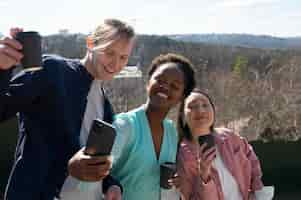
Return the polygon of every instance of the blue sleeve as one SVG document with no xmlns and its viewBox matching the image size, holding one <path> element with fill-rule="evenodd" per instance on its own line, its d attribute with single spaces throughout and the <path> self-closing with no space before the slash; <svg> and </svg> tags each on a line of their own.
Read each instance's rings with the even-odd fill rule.
<svg viewBox="0 0 301 200">
<path fill-rule="evenodd" d="M 113 157 L 113 168 L 117 166 L 118 164 L 118 160 L 124 156 L 128 151 L 128 147 L 132 145 L 131 144 L 134 139 L 133 138 L 134 134 L 133 133 L 133 126 L 134 126 L 133 122 L 130 117 L 125 114 L 118 114 L 113 123 L 113 125 L 115 128 L 117 135 L 116 133 L 116 138 L 113 146 L 111 154 Z"/>
<path fill-rule="evenodd" d="M 178 143 L 179 137 L 179 135 L 176 127 L 173 121 L 172 120 L 168 120 L 168 121 L 170 128 L 170 129 L 173 133 L 175 137 L 174 136 L 176 143 Z"/>
<path fill-rule="evenodd" d="M 116 136 L 112 150 L 111 154 L 113 157 L 113 168 L 115 168 L 121 164 L 117 161 L 121 158 L 119 157 L 125 156 L 127 147 L 131 141 L 132 139 L 130 136 L 132 128 L 131 129 L 131 124 L 130 120 L 126 114 L 118 114 L 116 118 L 116 115 L 113 124 L 114 128 L 115 127 L 117 135 Z M 109 175 L 103 180 L 103 184 L 102 189 L 103 189 L 103 193 L 106 193 L 109 187 L 113 185 L 117 185 L 118 186 L 123 190 L 122 186 L 113 176 Z M 80 181 L 79 179 L 79 183 L 78 188 L 81 191 L 91 191 L 98 187 L 98 182 L 92 182 Z"/>
<path fill-rule="evenodd" d="M 177 130 L 175 126 L 175 125 L 172 120 L 166 120 L 167 125 L 168 129 L 168 137 L 170 146 L 169 147 L 169 152 L 170 150 L 168 161 L 176 162 L 176 160 L 178 149 L 178 145 L 179 139 Z"/>
<path fill-rule="evenodd" d="M 11 76 L 11 71 L 13 70 L 0 70 L 0 91 L 7 89 L 9 85 L 9 81 Z"/>
<path fill-rule="evenodd" d="M 12 78 L 10 80 L 10 72 L 3 71 L 0 74 L 0 122 L 8 119 L 14 117 L 17 112 L 24 112 L 31 109 L 34 101 L 35 100 L 44 93 L 49 92 L 49 84 L 50 86 L 49 79 L 50 81 L 48 70 L 46 70 L 47 62 L 45 62 L 43 68 L 31 69 L 27 69 L 20 72 Z"/>
<path fill-rule="evenodd" d="M 8 91 L 9 85 L 9 81 L 11 77 L 12 71 L 13 70 L 1 70 L 0 73 L 0 122 L 6 119 L 12 118 L 14 114 L 9 114 L 6 110 L 5 112 L 5 107 L 6 107 L 4 99 L 1 97 L 5 95 L 6 91 Z"/>
<path fill-rule="evenodd" d="M 130 144 L 132 140 L 132 128 L 130 120 L 126 114 L 120 114 L 115 117 L 115 121 L 113 123 L 114 127 L 115 127 L 117 135 L 113 146 L 111 154 L 113 157 L 113 166 L 117 164 L 118 166 L 118 160 L 122 157 L 122 153 L 126 153 L 127 151 L 127 147 L 131 145 Z M 104 179 L 103 184 L 103 192 L 106 193 L 109 187 L 113 185 L 118 185 L 121 189 L 122 192 L 123 190 L 122 185 L 113 177 L 109 175 Z"/>
</svg>

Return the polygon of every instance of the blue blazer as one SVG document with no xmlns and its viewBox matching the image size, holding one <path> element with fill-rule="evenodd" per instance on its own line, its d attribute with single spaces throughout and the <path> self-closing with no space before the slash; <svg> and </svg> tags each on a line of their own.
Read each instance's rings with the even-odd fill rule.
<svg viewBox="0 0 301 200">
<path fill-rule="evenodd" d="M 0 122 L 12 117 L 18 113 L 19 125 L 19 135 L 15 155 L 15 159 L 6 190 L 6 199 L 11 200 L 53 200 L 58 195 L 67 175 L 67 165 L 68 161 L 80 148 L 79 136 L 82 122 L 86 106 L 87 97 L 93 78 L 87 71 L 84 66 L 80 64 L 79 60 L 70 59 L 54 56 L 43 56 L 43 69 L 32 69 L 24 70 L 11 79 L 11 73 L 8 71 L 0 71 Z M 112 122 L 113 110 L 111 105 L 107 98 L 105 98 L 104 115 L 104 120 L 111 123 Z M 104 191 L 112 184 L 118 184 L 110 177 L 105 179 L 104 184 Z"/>
</svg>

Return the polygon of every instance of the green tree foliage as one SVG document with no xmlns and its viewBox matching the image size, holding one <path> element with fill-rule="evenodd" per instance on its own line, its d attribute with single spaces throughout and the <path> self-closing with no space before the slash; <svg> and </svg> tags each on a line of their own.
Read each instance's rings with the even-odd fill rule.
<svg viewBox="0 0 301 200">
<path fill-rule="evenodd" d="M 235 62 L 233 66 L 233 72 L 240 77 L 243 78 L 247 76 L 247 72 L 248 58 L 247 58 L 243 56 L 238 56 L 235 58 Z"/>
</svg>

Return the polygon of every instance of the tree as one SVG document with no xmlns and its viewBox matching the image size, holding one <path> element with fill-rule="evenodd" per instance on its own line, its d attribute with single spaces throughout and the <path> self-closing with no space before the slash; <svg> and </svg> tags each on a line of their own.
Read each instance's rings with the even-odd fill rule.
<svg viewBox="0 0 301 200">
<path fill-rule="evenodd" d="M 246 57 L 242 56 L 237 56 L 235 60 L 235 62 L 233 66 L 233 72 L 240 77 L 245 78 L 247 75 L 247 71 L 248 59 Z"/>
</svg>

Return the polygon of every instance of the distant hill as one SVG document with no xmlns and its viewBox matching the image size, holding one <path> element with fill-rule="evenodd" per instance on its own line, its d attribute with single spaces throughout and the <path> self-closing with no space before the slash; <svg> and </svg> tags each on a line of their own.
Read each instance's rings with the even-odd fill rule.
<svg viewBox="0 0 301 200">
<path fill-rule="evenodd" d="M 147 69 L 152 59 L 160 54 L 168 53 L 169 52 L 182 54 L 187 57 L 196 65 L 197 71 L 201 72 L 205 66 L 208 71 L 213 71 L 216 69 L 223 69 L 227 71 L 231 71 L 234 64 L 239 57 L 245 57 L 248 61 L 248 66 L 254 68 L 261 73 L 265 72 L 266 67 L 270 66 L 270 63 L 277 61 L 281 66 L 294 56 L 301 56 L 301 51 L 291 50 L 280 50 L 253 48 L 248 48 L 231 45 L 210 44 L 202 42 L 185 42 L 181 39 L 177 40 L 165 36 L 151 35 L 138 35 L 135 46 L 129 60 L 129 65 L 139 65 L 143 74 L 147 74 Z M 59 34 L 52 35 L 43 37 L 43 53 L 57 54 L 71 58 L 81 58 L 85 56 L 86 49 L 85 42 L 85 35 L 81 34 L 69 34 L 67 35 Z"/>
<path fill-rule="evenodd" d="M 262 35 L 240 34 L 178 34 L 174 35 L 167 35 L 169 38 L 180 41 L 191 42 L 195 42 L 213 44 L 221 45 L 234 46 L 245 47 L 250 48 L 273 49 L 301 49 L 301 37 L 292 37 L 286 38 L 274 37 L 266 35 Z"/>
</svg>

